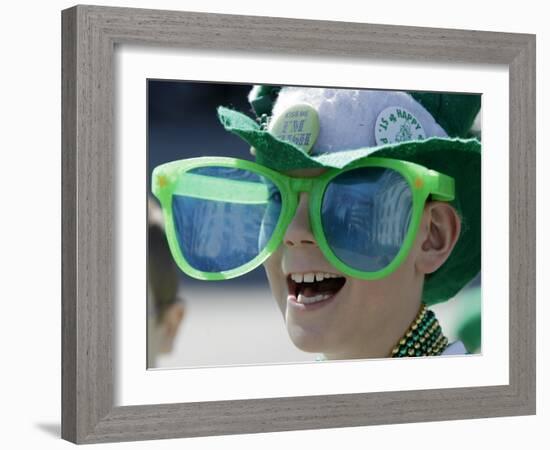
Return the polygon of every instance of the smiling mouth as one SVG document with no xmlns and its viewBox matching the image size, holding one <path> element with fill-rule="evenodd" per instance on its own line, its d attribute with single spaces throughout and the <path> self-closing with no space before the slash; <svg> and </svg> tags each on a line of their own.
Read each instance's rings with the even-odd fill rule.
<svg viewBox="0 0 550 450">
<path fill-rule="evenodd" d="M 294 297 L 296 302 L 306 305 L 322 302 L 334 297 L 342 288 L 346 282 L 346 278 L 336 274 L 321 272 L 311 272 L 309 273 L 292 273 L 287 276 L 287 283 L 289 296 Z"/>
</svg>

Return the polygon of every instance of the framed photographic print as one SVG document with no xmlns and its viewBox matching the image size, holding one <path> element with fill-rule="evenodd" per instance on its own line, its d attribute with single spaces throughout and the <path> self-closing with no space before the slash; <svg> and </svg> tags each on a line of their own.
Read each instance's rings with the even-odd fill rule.
<svg viewBox="0 0 550 450">
<path fill-rule="evenodd" d="M 63 10 L 63 438 L 79 443 L 216 435 L 527 414 L 535 411 L 534 154 L 535 38 L 528 35 L 86 6 Z"/>
<path fill-rule="evenodd" d="M 456 284 L 430 280 L 423 289 L 423 301 L 432 305 L 418 321 L 441 323 L 432 333 L 419 323 L 407 342 L 397 345 L 421 309 L 417 300 L 410 300 L 413 285 L 397 278 L 407 271 L 393 272 L 390 264 L 406 241 L 413 211 L 410 186 L 401 185 L 403 190 L 389 190 L 396 180 L 405 181 L 394 169 L 384 168 L 385 176 L 368 184 L 379 188 L 378 201 L 364 194 L 370 191 L 360 182 L 351 184 L 351 177 L 375 168 L 344 171 L 346 183 L 337 188 L 338 178 L 325 187 L 322 218 L 329 228 L 327 258 L 331 258 L 331 247 L 341 256 L 331 264 L 316 244 L 309 249 L 293 245 L 284 251 L 274 244 L 265 261 L 228 275 L 229 266 L 247 247 L 251 261 L 263 251 L 271 232 L 267 220 L 275 224 L 283 212 L 275 202 L 280 193 L 274 192 L 275 200 L 248 204 L 238 194 L 244 186 L 261 190 L 263 185 L 234 183 L 232 178 L 199 176 L 194 172 L 209 170 L 225 174 L 228 170 L 215 165 L 192 169 L 180 177 L 172 195 L 163 198 L 153 176 L 148 193 L 148 291 L 150 325 L 147 330 L 149 368 L 296 362 L 326 359 L 379 358 L 395 354 L 419 356 L 481 352 L 480 225 L 481 177 L 480 166 L 471 162 L 472 168 L 467 174 L 463 164 L 455 164 L 468 182 L 457 185 L 479 187 L 463 195 L 462 202 L 473 206 L 461 214 L 467 224 L 451 253 L 461 254 L 459 242 L 469 241 L 474 231 L 479 235 L 468 244 L 467 261 L 448 262 L 448 267 L 468 267 L 467 273 L 453 273 Z M 287 135 L 316 149 L 324 145 L 325 153 L 344 158 L 344 150 L 388 145 L 433 133 L 446 134 L 442 128 L 435 128 L 421 103 L 443 100 L 453 107 L 452 115 L 465 117 L 463 136 L 476 139 L 461 143 L 457 151 L 479 161 L 481 94 L 430 93 L 318 87 L 257 85 L 147 79 L 148 181 L 155 167 L 203 157 L 231 157 L 240 161 L 258 160 L 250 151 L 251 143 L 237 139 L 224 129 L 216 110 L 219 104 L 238 105 L 245 112 L 251 108 L 246 99 L 257 92 L 259 96 L 251 102 L 259 109 L 276 97 L 277 110 L 272 113 L 271 129 L 276 129 L 278 117 L 284 118 Z M 363 242 L 362 252 L 377 258 L 377 271 L 390 267 L 382 276 L 370 277 L 369 270 L 355 279 L 350 271 L 356 264 L 345 258 L 341 234 L 354 249 Z M 207 191 L 184 194 L 183 177 L 200 182 L 226 183 L 232 198 L 214 199 Z M 300 119 L 294 108 L 307 100 L 316 110 L 304 109 L 313 119 Z M 340 292 L 341 301 L 354 305 L 342 310 L 326 301 Z M 396 329 L 376 346 L 364 346 L 390 328 L 393 321 Z M 430 298 L 431 283 L 460 293 L 449 292 Z M 253 169 L 235 169 L 233 175 L 255 180 Z M 356 123 L 350 124 L 352 117 L 340 111 L 356 104 Z M 205 266 L 223 269 L 223 278 L 215 281 L 216 269 L 198 273 Z M 385 211 L 387 203 L 399 203 L 399 209 Z M 164 217 L 151 188 L 163 202 Z M 309 134 L 319 127 L 324 131 L 316 137 Z M 432 109 L 442 122 L 446 120 L 439 110 Z M 312 241 L 317 241 L 311 230 L 304 230 Z M 344 136 L 339 132 L 345 120 L 347 127 Z M 292 236 L 282 233 L 280 239 L 292 240 Z M 340 266 L 339 261 L 348 261 L 352 267 Z M 284 150 L 278 149 L 269 154 L 279 156 Z M 327 353 L 312 356 L 307 350 Z M 321 326 L 324 339 L 316 333 Z M 286 226 L 291 232 L 296 222 Z M 172 236 L 167 241 L 163 229 Z M 379 320 L 385 314 L 393 319 Z M 369 293 L 377 288 L 376 298 Z M 340 142 L 337 148 L 330 140 Z"/>
</svg>

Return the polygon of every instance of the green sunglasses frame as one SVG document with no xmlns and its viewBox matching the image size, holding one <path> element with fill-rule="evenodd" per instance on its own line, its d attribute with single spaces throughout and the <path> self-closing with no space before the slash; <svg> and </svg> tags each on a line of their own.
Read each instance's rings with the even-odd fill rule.
<svg viewBox="0 0 550 450">
<path fill-rule="evenodd" d="M 287 228 L 292 221 L 299 203 L 299 194 L 306 191 L 309 195 L 309 218 L 313 234 L 321 251 L 332 266 L 347 276 L 368 280 L 380 279 L 387 276 L 397 269 L 408 255 L 417 233 L 426 200 L 431 194 L 432 200 L 449 201 L 454 200 L 454 179 L 448 176 L 414 163 L 390 158 L 366 157 L 355 161 L 342 169 L 330 168 L 319 176 L 311 177 L 295 177 L 283 174 L 251 161 L 225 157 L 201 157 L 174 161 L 160 165 L 153 170 L 152 179 L 152 192 L 159 201 L 163 211 L 167 239 L 173 258 L 181 270 L 193 278 L 213 281 L 235 278 L 253 270 L 274 253 L 282 242 Z M 406 236 L 400 250 L 391 262 L 383 269 L 373 272 L 367 272 L 355 269 L 342 262 L 331 249 L 326 239 L 321 222 L 321 209 L 324 192 L 332 179 L 345 172 L 362 167 L 376 167 L 392 169 L 401 174 L 410 186 L 413 200 L 413 213 Z M 195 269 L 187 261 L 181 251 L 176 234 L 172 208 L 172 197 L 179 194 L 212 200 L 254 204 L 265 203 L 268 198 L 267 187 L 255 183 L 189 174 L 190 170 L 213 166 L 247 170 L 267 178 L 280 190 L 282 207 L 279 219 L 271 237 L 262 251 L 254 258 L 245 264 L 230 270 L 219 272 L 206 272 Z"/>
</svg>

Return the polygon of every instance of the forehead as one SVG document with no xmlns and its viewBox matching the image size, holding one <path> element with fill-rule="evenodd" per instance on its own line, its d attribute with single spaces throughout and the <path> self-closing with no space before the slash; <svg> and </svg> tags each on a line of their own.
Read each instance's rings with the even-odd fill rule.
<svg viewBox="0 0 550 450">
<path fill-rule="evenodd" d="M 298 169 L 282 172 L 285 174 L 294 177 L 304 177 L 308 178 L 311 177 L 315 177 L 321 175 L 327 171 L 327 169 L 323 168 L 311 168 L 309 169 Z"/>
</svg>

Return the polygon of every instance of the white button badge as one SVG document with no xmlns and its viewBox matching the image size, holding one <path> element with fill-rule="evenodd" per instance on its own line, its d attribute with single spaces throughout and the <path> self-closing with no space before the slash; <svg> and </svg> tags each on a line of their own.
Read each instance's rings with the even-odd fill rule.
<svg viewBox="0 0 550 450">
<path fill-rule="evenodd" d="M 310 152 L 318 136 L 320 127 L 318 113 L 311 105 L 304 103 L 296 104 L 286 109 L 271 121 L 269 127 L 270 133 L 280 140 L 289 142 L 300 148 L 306 153 Z"/>
<path fill-rule="evenodd" d="M 378 116 L 375 123 L 375 138 L 377 145 L 382 145 L 414 140 L 421 140 L 425 139 L 426 135 L 421 123 L 414 115 L 404 108 L 395 106 L 384 109 Z"/>
</svg>

